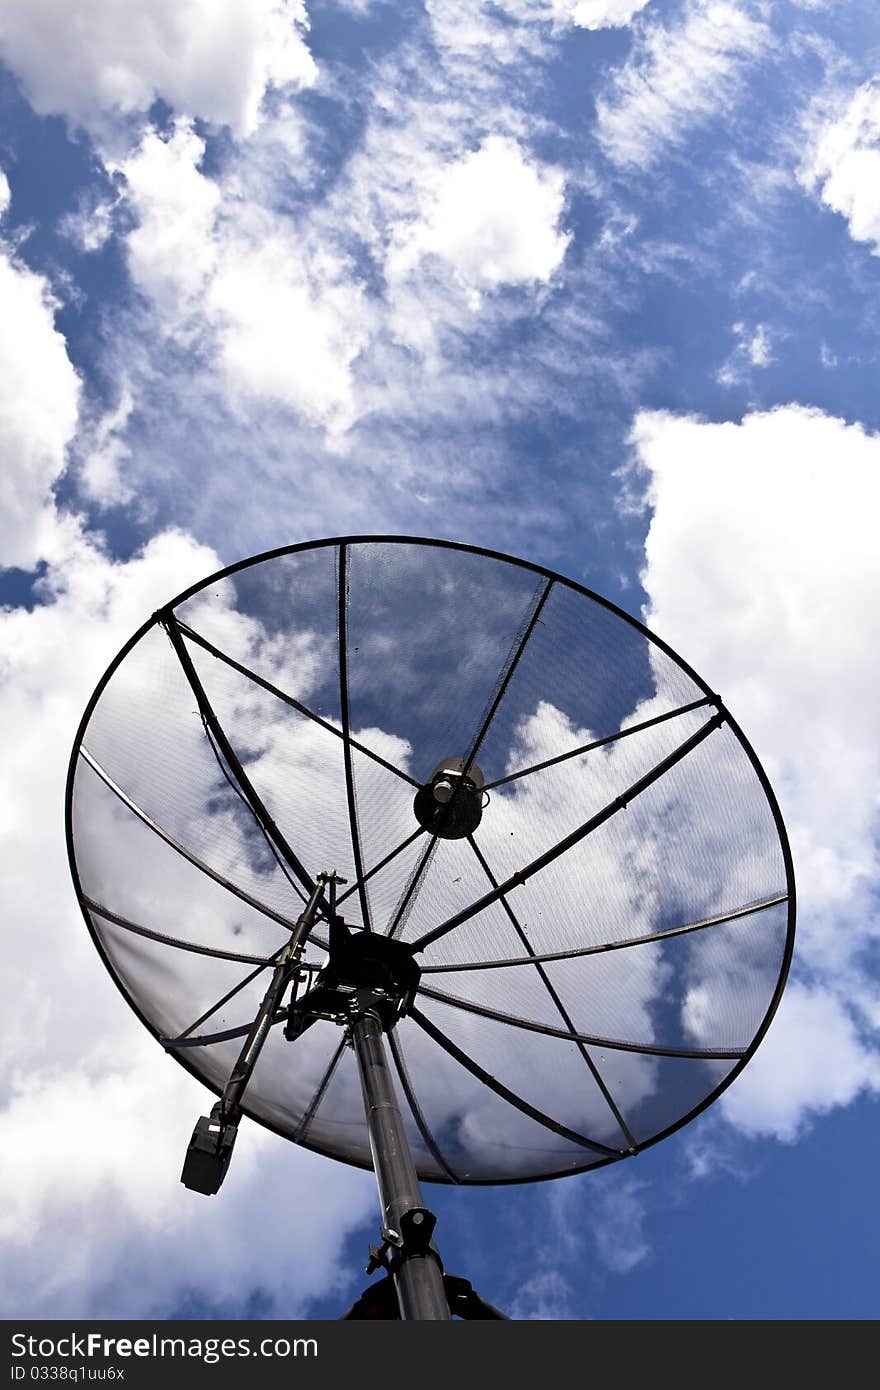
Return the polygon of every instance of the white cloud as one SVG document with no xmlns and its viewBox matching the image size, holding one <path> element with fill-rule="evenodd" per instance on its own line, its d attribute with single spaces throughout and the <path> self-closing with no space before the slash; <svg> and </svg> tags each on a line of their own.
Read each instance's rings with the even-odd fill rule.
<svg viewBox="0 0 880 1390">
<path fill-rule="evenodd" d="M 880 1094 L 880 1055 L 867 1049 L 846 1003 L 830 990 L 792 982 L 784 994 L 777 1019 L 761 1048 L 736 1084 L 725 1094 L 722 1103 L 727 1119 L 751 1136 L 771 1134 L 784 1141 L 794 1141 L 802 1131 L 807 1116 L 823 1114 L 838 1106 L 848 1105 L 864 1090 Z"/>
<path fill-rule="evenodd" d="M 824 341 L 820 345 L 819 355 L 822 366 L 826 369 L 833 369 L 838 365 L 839 361 L 837 354 L 832 351 Z"/>
<path fill-rule="evenodd" d="M 880 439 L 814 410 L 791 406 L 746 417 L 740 426 L 646 411 L 636 418 L 633 437 L 640 462 L 649 471 L 648 496 L 653 508 L 643 579 L 649 598 L 648 623 L 687 657 L 722 696 L 761 756 L 780 801 L 793 846 L 799 895 L 799 928 L 792 1002 L 725 1103 L 738 1124 L 790 1135 L 814 1113 L 851 1099 L 861 1086 L 876 1086 L 877 1056 L 865 1041 L 874 995 L 860 958 L 875 933 L 869 887 L 876 879 L 880 763 L 874 718 L 880 699 L 877 662 L 867 636 L 880 622 L 880 565 L 874 523 L 880 501 Z M 829 1056 L 839 1059 L 839 1086 L 805 1038 L 811 1008 L 817 1038 L 827 1029 Z M 697 1027 L 700 997 L 694 995 L 692 1023 Z M 802 1052 L 815 1063 L 801 1066 Z"/>
<path fill-rule="evenodd" d="M 434 43 L 445 65 L 454 70 L 464 65 L 474 80 L 481 85 L 491 83 L 495 74 L 489 69 L 509 69 L 527 54 L 536 55 L 543 47 L 538 25 L 552 16 L 552 7 L 541 0 L 503 0 L 502 5 L 495 5 L 489 0 L 426 0 L 426 10 Z"/>
<path fill-rule="evenodd" d="M 732 110 L 741 70 L 748 58 L 761 52 L 772 41 L 765 25 L 728 0 L 691 0 L 678 27 L 650 24 L 637 40 L 633 54 L 613 76 L 610 93 L 597 101 L 596 135 L 606 156 L 615 164 L 647 169 L 666 147 L 681 145 L 692 127 L 718 113 Z"/>
<path fill-rule="evenodd" d="M 351 367 L 368 338 L 370 318 L 364 295 L 345 263 L 332 255 L 318 253 L 303 264 L 301 246 L 280 228 L 272 229 L 260 245 L 247 236 L 230 238 L 207 299 L 207 308 L 219 336 L 222 362 L 232 393 L 267 398 L 290 407 L 312 424 L 323 424 L 331 433 L 345 430 L 356 414 Z"/>
<path fill-rule="evenodd" d="M 100 250 L 108 241 L 114 230 L 114 210 L 119 199 L 92 197 L 86 195 L 77 209 L 67 213 L 60 219 L 58 227 L 60 234 L 67 237 L 84 253 L 91 253 Z"/>
<path fill-rule="evenodd" d="M 231 1316 L 243 1314 L 242 1299 L 257 1291 L 265 1301 L 264 1317 L 304 1316 L 311 1298 L 338 1289 L 340 1310 L 350 1298 L 349 1272 L 339 1265 L 344 1234 L 354 1221 L 368 1219 L 375 1200 L 368 1175 L 337 1166 L 328 1185 L 326 1160 L 300 1150 L 247 1122 L 242 1126 L 232 1167 L 220 1194 L 210 1199 L 188 1192 L 178 1180 L 193 1122 L 207 1097 L 180 1069 L 164 1060 L 155 1046 L 136 1035 L 137 1024 L 113 1033 L 121 1057 L 105 1074 L 95 1077 L 76 1065 L 33 1075 L 17 1085 L 0 1119 L 7 1196 L 0 1225 L 5 1275 L 0 1282 L 0 1305 L 6 1318 L 163 1317 L 200 1303 Z M 266 1191 L 285 1192 L 293 1179 L 303 1192 L 320 1183 L 321 1202 L 299 1201 L 282 1222 Z M 51 1238 L 53 1258 L 46 1260 L 46 1241 Z"/>
<path fill-rule="evenodd" d="M 514 1320 L 563 1320 L 571 1318 L 574 1287 L 558 1270 L 542 1269 L 521 1285 L 507 1315 Z"/>
<path fill-rule="evenodd" d="M 141 297 L 108 303 L 100 367 L 112 402 L 123 400 L 126 380 L 137 407 L 108 439 L 109 454 L 84 430 L 75 457 L 87 460 L 82 492 L 89 503 L 121 486 L 150 493 L 138 501 L 140 517 L 158 514 L 198 527 L 227 528 L 230 478 L 247 476 L 245 498 L 236 509 L 236 544 L 244 550 L 264 543 L 266 517 L 274 517 L 273 541 L 321 529 L 328 507 L 353 530 L 385 527 L 389 504 L 406 529 L 421 530 L 425 509 L 442 497 L 456 510 L 453 526 L 468 527 L 472 500 L 488 467 L 499 477 L 508 467 L 497 422 L 547 406 L 547 376 L 509 344 L 503 361 L 489 350 L 494 334 L 516 322 L 541 335 L 541 360 L 569 373 L 596 325 L 595 312 L 564 311 L 559 294 L 546 294 L 566 245 L 562 174 L 533 156 L 542 122 L 536 97 L 545 69 L 526 58 L 513 85 L 502 76 L 463 82 L 439 62 L 419 22 L 400 44 L 344 90 L 338 72 L 324 73 L 325 94 L 364 114 L 338 168 L 323 146 L 323 134 L 278 102 L 267 102 L 259 129 L 242 145 L 218 141 L 206 165 L 201 137 L 183 116 L 160 133 L 125 124 L 125 139 L 104 154 L 111 178 L 65 220 L 64 229 L 84 250 L 98 247 L 114 229 Z M 470 223 L 434 224 L 434 188 L 470 152 L 491 156 L 493 140 L 512 153 L 499 190 L 507 199 L 509 227 L 493 229 L 491 208 Z M 387 260 L 408 228 L 439 249 L 421 252 L 409 274 L 389 284 Z M 187 485 L 171 487 L 172 469 L 186 436 Z M 480 429 L 479 462 L 451 436 Z M 592 371 L 625 371 L 619 354 L 591 358 Z M 459 357 L 465 339 L 476 349 L 465 370 Z M 458 234 L 445 260 L 439 232 Z M 502 276 L 509 293 L 491 293 L 493 277 Z M 429 452 L 412 444 L 428 436 Z"/>
<path fill-rule="evenodd" d="M 130 270 L 136 285 L 152 299 L 164 321 L 173 326 L 188 318 L 216 263 L 215 220 L 221 195 L 218 185 L 198 170 L 206 147 L 187 122 L 178 120 L 168 138 L 162 138 L 155 130 L 147 129 L 138 150 L 119 166 L 127 184 L 129 204 L 138 222 L 126 239 Z"/>
<path fill-rule="evenodd" d="M 557 229 L 564 205 L 564 177 L 560 169 L 530 162 L 515 140 L 491 135 L 476 150 L 430 171 L 425 180 L 419 217 L 414 225 L 397 229 L 397 244 L 388 257 L 391 278 L 407 274 L 425 256 L 435 256 L 446 263 L 465 285 L 477 289 L 547 282 L 561 263 L 570 238 Z"/>
<path fill-rule="evenodd" d="M 381 317 L 376 352 L 365 365 L 364 377 L 373 387 L 369 408 L 407 409 L 407 403 L 418 397 L 422 413 L 428 392 L 455 401 L 455 416 L 461 418 L 461 393 L 470 391 L 471 373 L 443 381 L 448 349 L 461 342 L 461 335 L 488 335 L 496 321 L 535 312 L 543 303 L 535 288 L 542 288 L 561 261 L 568 238 L 558 225 L 564 205 L 563 172 L 534 158 L 531 149 L 541 123 L 529 107 L 519 82 L 514 90 L 481 49 L 464 56 L 475 15 L 451 16 L 440 6 L 432 22 L 444 14 L 450 23 L 449 39 L 464 66 L 446 63 L 453 49 L 443 48 L 443 64 L 418 41 L 407 45 L 374 73 L 365 132 L 324 204 L 310 217 L 312 232 L 330 245 L 361 245 L 384 291 L 377 304 Z M 500 27 L 501 43 L 513 42 L 519 30 L 494 13 L 487 21 Z M 500 284 L 518 291 L 505 297 L 484 292 Z M 521 79 L 531 88 L 532 66 L 524 59 Z M 469 405 L 488 398 L 485 379 Z M 391 336 L 392 356 L 384 356 Z M 409 379 L 415 365 L 419 380 Z"/>
<path fill-rule="evenodd" d="M 521 1286 L 510 1313 L 512 1317 L 551 1318 L 586 1317 L 583 1284 L 577 1279 L 587 1264 L 597 1264 L 615 1275 L 628 1275 L 653 1255 L 647 1232 L 649 1185 L 616 1163 L 609 1168 L 548 1185 L 542 1219 L 543 1242 L 538 1245 L 543 1252 L 534 1277 Z M 566 1274 L 575 1280 L 575 1287 L 570 1286 Z"/>
<path fill-rule="evenodd" d="M 770 341 L 770 335 L 766 325 L 760 323 L 746 345 L 750 365 L 764 367 L 772 361 Z"/>
<path fill-rule="evenodd" d="M 741 322 L 737 322 L 731 327 L 736 342 L 733 350 L 716 374 L 716 380 L 723 385 L 738 385 L 748 374 L 750 368 L 762 368 L 768 366 L 775 360 L 772 354 L 772 335 L 768 325 L 761 323 L 752 328 Z"/>
<path fill-rule="evenodd" d="M 625 1275 L 646 1261 L 652 1252 L 645 1230 L 648 1213 L 647 1200 L 648 1184 L 618 1164 L 607 1169 L 590 1173 L 565 1183 L 552 1184 L 547 1193 L 548 1223 L 557 1268 L 575 1271 L 583 1268 L 584 1262 L 592 1257 L 586 1243 L 591 1242 L 602 1265 L 614 1274 Z"/>
<path fill-rule="evenodd" d="M 9 206 L 11 198 L 10 190 L 7 177 L 4 170 L 0 167 L 0 219 L 4 216 Z"/>
<path fill-rule="evenodd" d="M 130 455 L 130 447 L 124 442 L 123 434 L 134 407 L 134 399 L 128 382 L 124 379 L 117 406 L 107 412 L 98 420 L 90 446 L 85 453 L 82 464 L 81 481 L 85 495 L 102 506 L 118 505 L 131 500 L 132 492 L 121 476 L 120 467 Z"/>
<path fill-rule="evenodd" d="M 476 488 L 480 470 L 470 470 L 445 429 L 430 460 L 410 443 L 440 417 L 460 428 L 544 407 L 547 380 L 511 350 L 502 364 L 487 351 L 493 332 L 527 316 L 543 337 L 542 354 L 568 372 L 596 318 L 561 310 L 560 296 L 545 293 L 561 268 L 567 242 L 563 173 L 532 154 L 542 123 L 531 97 L 544 72 L 526 61 L 514 87 L 478 59 L 466 82 L 437 60 L 423 23 L 344 92 L 338 71 L 325 72 L 323 93 L 360 110 L 365 118 L 339 166 L 327 161 L 320 130 L 273 103 L 247 145 L 217 145 L 209 167 L 192 124 L 183 119 L 116 157 L 120 195 L 111 215 L 143 304 L 115 318 L 102 365 L 120 398 L 124 373 L 139 406 L 119 440 L 131 451 L 125 478 L 168 476 L 161 459 L 187 429 L 190 477 L 198 470 L 200 516 L 227 487 L 218 464 L 217 419 L 222 417 L 223 468 L 239 469 L 248 458 L 252 529 L 298 486 L 287 524 L 305 525 L 316 510 L 304 498 L 335 493 L 358 530 L 367 511 L 383 527 L 389 486 L 415 530 L 433 498 Z M 87 209 L 70 233 L 94 243 L 106 233 L 108 210 Z M 471 161 L 491 179 L 497 207 L 476 187 L 472 207 L 462 203 Z M 499 436 L 483 431 L 480 468 L 503 466 Z M 354 489 L 338 476 L 339 459 L 357 455 L 360 481 Z M 473 343 L 481 363 L 461 370 L 459 354 L 465 338 Z M 624 371 L 618 355 L 592 359 L 593 370 Z M 163 408 L 154 410 L 157 361 L 163 363 Z M 272 488 L 274 501 L 257 505 L 253 480 Z M 494 14 L 505 33 L 517 27 Z"/>
<path fill-rule="evenodd" d="M 523 51 L 540 52 L 543 28 L 555 36 L 571 26 L 592 30 L 625 26 L 648 4 L 649 0 L 498 0 L 428 0 L 427 7 L 436 44 L 448 56 L 490 56 L 498 64 L 510 64 L 522 56 Z"/>
<path fill-rule="evenodd" d="M 237 136 L 251 135 L 259 123 L 263 98 L 269 87 L 308 86 L 315 80 L 315 66 L 302 36 L 308 22 L 303 0 L 187 0 L 140 0 L 121 6 L 113 0 L 85 0 L 73 7 L 62 0 L 7 0 L 0 15 L 0 55 L 20 78 L 29 101 L 39 114 L 61 114 L 80 125 L 103 130 L 106 116 L 147 111 L 157 96 L 181 112 L 230 126 Z"/>
<path fill-rule="evenodd" d="M 118 167 L 127 181 L 118 223 L 128 208 L 138 223 L 125 239 L 131 274 L 151 306 L 148 322 L 134 326 L 136 338 L 156 328 L 195 350 L 201 384 L 248 426 L 259 412 L 260 430 L 278 435 L 274 423 L 324 431 L 323 443 L 340 450 L 344 434 L 359 420 L 411 408 L 417 397 L 422 422 L 436 401 L 460 417 L 462 397 L 486 410 L 487 390 L 469 376 L 442 382 L 449 334 L 487 333 L 497 313 L 504 319 L 538 309 L 539 294 L 561 265 L 569 238 L 560 226 L 565 196 L 563 172 L 530 156 L 524 113 L 508 106 L 502 93 L 470 92 L 451 99 L 447 79 L 416 44 L 373 75 L 365 133 L 324 195 L 278 207 L 276 175 L 282 128 L 270 119 L 252 141 L 209 176 L 202 168 L 204 145 L 187 121 L 161 135 L 151 130 Z M 488 295 L 498 285 L 517 289 L 516 299 Z M 413 68 L 412 81 L 401 82 L 398 62 Z M 381 467 L 387 472 L 389 450 L 384 441 Z M 132 376 L 134 395 L 144 395 Z"/>
<path fill-rule="evenodd" d="M 880 254 L 880 87 L 872 81 L 858 88 L 840 112 L 814 122 L 809 150 L 798 172 L 801 183 L 810 190 L 817 191 L 823 204 L 846 218 L 851 236 L 855 241 L 872 243 L 872 254 Z"/>
<path fill-rule="evenodd" d="M 166 138 L 148 129 L 138 149 L 119 166 L 127 185 L 127 201 L 138 222 L 125 239 L 129 265 L 135 284 L 148 298 L 164 333 L 205 349 L 223 376 L 225 390 L 232 403 L 250 398 L 279 403 L 331 431 L 344 429 L 353 417 L 352 365 L 366 340 L 370 322 L 364 296 L 346 261 L 309 236 L 299 237 L 288 219 L 238 197 L 234 179 L 229 186 L 206 176 L 199 170 L 205 147 L 188 122 L 179 121 Z"/>
<path fill-rule="evenodd" d="M 632 19 L 645 8 L 650 0 L 555 0 L 554 9 L 564 14 L 570 14 L 571 20 L 576 26 L 592 30 L 597 30 L 610 27 L 623 27 L 629 24 Z"/>
<path fill-rule="evenodd" d="M 700 1118 L 700 1122 L 688 1128 L 683 1135 L 683 1155 L 688 1176 L 698 1181 L 715 1177 L 720 1173 L 743 1183 L 752 1176 L 753 1154 L 741 1131 L 730 1125 L 723 1114 L 722 1106 L 727 1104 L 727 1099 Z"/>
<path fill-rule="evenodd" d="M 0 503 L 0 554 L 3 566 L 33 567 L 41 556 L 42 534 L 53 512 L 48 492 L 65 468 L 66 450 L 75 429 L 78 415 L 79 381 L 67 355 L 65 341 L 54 325 L 54 306 L 47 283 L 0 247 L 0 380 L 0 455 L 3 459 L 4 486 Z"/>
<path fill-rule="evenodd" d="M 645 1234 L 646 1207 L 644 1195 L 646 1183 L 615 1170 L 613 1182 L 604 1183 L 595 1192 L 594 1237 L 600 1259 L 612 1271 L 619 1274 L 627 1274 L 646 1260 L 651 1252 Z"/>
<path fill-rule="evenodd" d="M 78 720 L 93 686 L 116 649 L 157 605 L 217 558 L 180 533 L 167 532 L 153 540 L 143 554 L 124 564 L 114 564 L 97 545 L 85 538 L 74 518 L 54 518 L 45 528 L 42 554 L 50 567 L 40 586 L 43 601 L 30 612 L 18 607 L 0 612 L 3 653 L 2 710 L 10 742 L 3 770 L 5 806 L 11 808 L 0 821 L 5 862 L 11 867 L 5 885 L 18 920 L 37 919 L 43 924 L 42 944 L 31 934 L 19 935 L 16 955 L 6 963 L 14 984 L 5 1018 L 7 1055 L 13 1073 L 36 1066 L 49 1071 L 54 1061 L 64 1066 L 65 1050 L 55 1051 L 58 1039 L 75 1019 L 82 1056 L 99 1047 L 103 1009 L 83 1028 L 77 980 L 90 979 L 89 952 L 72 898 L 66 866 L 62 819 L 66 765 Z M 59 1032 L 52 1028 L 39 959 L 50 940 L 65 957 L 65 985 L 51 1001 Z"/>
</svg>

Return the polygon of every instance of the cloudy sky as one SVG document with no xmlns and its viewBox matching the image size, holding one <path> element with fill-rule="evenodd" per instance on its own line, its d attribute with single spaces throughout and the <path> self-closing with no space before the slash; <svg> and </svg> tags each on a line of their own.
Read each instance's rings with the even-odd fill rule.
<svg viewBox="0 0 880 1390">
<path fill-rule="evenodd" d="M 181 1154 L 206 1093 L 155 1045 L 111 986 L 81 920 L 65 860 L 62 799 L 69 749 L 88 695 L 119 646 L 159 604 L 218 567 L 273 546 L 358 531 L 443 536 L 519 554 L 583 582 L 646 621 L 720 691 L 771 775 L 792 840 L 801 906 L 792 978 L 775 1023 L 752 1064 L 708 1115 L 635 1161 L 550 1185 L 481 1191 L 430 1190 L 446 1263 L 519 1318 L 853 1317 L 874 1315 L 875 1181 L 870 1159 L 880 1088 L 877 973 L 878 675 L 880 456 L 880 29 L 874 0 L 321 0 L 81 0 L 6 0 L 0 11 L 0 547 L 6 975 L 1 1116 L 3 1316 L 333 1316 L 362 1287 L 362 1256 L 377 1223 L 371 1179 L 245 1124 L 222 1197 L 202 1202 L 178 1184 Z"/>
</svg>

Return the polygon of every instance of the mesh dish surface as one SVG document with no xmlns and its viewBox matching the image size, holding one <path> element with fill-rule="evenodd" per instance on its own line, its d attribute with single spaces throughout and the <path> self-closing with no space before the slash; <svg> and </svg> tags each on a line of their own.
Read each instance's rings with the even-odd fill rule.
<svg viewBox="0 0 880 1390">
<path fill-rule="evenodd" d="M 712 1102 L 748 1062 L 775 1013 L 788 970 L 795 931 L 791 854 L 776 801 L 757 757 L 718 696 L 664 643 L 615 606 L 562 576 L 493 552 L 437 541 L 362 536 L 288 548 L 234 566 L 188 591 L 143 625 L 112 664 L 89 703 L 74 746 L 68 783 L 68 843 L 74 880 L 87 925 L 114 980 L 147 1027 L 203 1083 L 220 1093 L 277 958 L 319 872 L 334 869 L 348 880 L 338 906 L 351 928 L 390 934 L 413 945 L 423 973 L 414 1009 L 392 1031 L 389 1054 L 417 1169 L 422 1180 L 471 1184 L 531 1181 L 607 1165 L 669 1135 Z M 337 1025 L 322 1021 L 291 1044 L 276 1025 L 247 1090 L 244 1112 L 290 1139 L 341 1160 L 369 1168 L 370 1152 L 353 1055 Z M 487 783 L 482 821 L 470 837 L 445 840 L 420 829 L 412 800 L 438 763 L 453 756 L 477 762 Z M 325 959 L 326 922 L 318 924 L 302 958 L 314 973 Z M 199 711 L 194 680 L 224 733 L 222 747 Z"/>
</svg>

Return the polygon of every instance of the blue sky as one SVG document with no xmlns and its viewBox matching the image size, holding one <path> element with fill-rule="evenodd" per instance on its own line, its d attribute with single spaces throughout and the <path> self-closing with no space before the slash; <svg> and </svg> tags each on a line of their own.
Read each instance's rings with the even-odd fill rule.
<svg viewBox="0 0 880 1390">
<path fill-rule="evenodd" d="M 870 0 L 438 0 L 423 4 L 136 0 L 126 6 L 7 0 L 0 22 L 0 586 L 5 730 L 3 853 L 12 905 L 1 1146 L 17 1201 L 3 1225 L 6 1316 L 172 1316 L 183 1311 L 332 1317 L 359 1289 L 358 1265 L 375 1223 L 369 1180 L 248 1126 L 222 1197 L 201 1205 L 177 1184 L 181 1149 L 203 1100 L 195 1083 L 156 1049 L 107 981 L 75 908 L 63 845 L 62 798 L 68 752 L 85 701 L 117 648 L 156 606 L 215 568 L 276 545 L 360 531 L 438 536 L 490 546 L 556 568 L 643 617 L 720 692 L 768 768 L 792 838 L 802 915 L 791 982 L 777 1020 L 752 1064 L 711 1113 L 633 1162 L 555 1184 L 482 1192 L 430 1191 L 446 1262 L 522 1318 L 872 1317 L 876 1200 L 868 1169 L 880 1081 L 877 1041 L 877 662 L 869 636 L 878 616 L 880 177 L 880 25 Z M 303 1182 L 320 1189 L 295 1243 L 279 1230 L 264 1193 Z M 278 1280 L 268 1290 L 246 1237 L 256 1232 L 277 1258 Z M 72 1150 L 51 1137 L 74 1118 L 81 1137 Z"/>
</svg>

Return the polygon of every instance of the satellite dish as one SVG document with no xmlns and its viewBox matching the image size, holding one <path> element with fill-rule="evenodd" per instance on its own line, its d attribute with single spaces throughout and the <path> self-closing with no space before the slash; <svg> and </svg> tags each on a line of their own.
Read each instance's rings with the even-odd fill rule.
<svg viewBox="0 0 880 1390">
<path fill-rule="evenodd" d="M 232 566 L 190 588 L 151 617 L 116 657 L 88 705 L 73 748 L 67 795 L 68 844 L 76 892 L 99 953 L 128 1002 L 164 1048 L 220 1098 L 194 1129 L 182 1180 L 197 1192 L 219 1190 L 242 1113 L 316 1152 L 376 1171 L 384 1226 L 369 1267 L 387 1269 L 348 1316 L 499 1317 L 464 1281 L 443 1273 L 419 1183 L 498 1184 L 554 1178 L 623 1160 L 669 1135 L 707 1108 L 741 1071 L 765 1034 L 783 989 L 793 946 L 795 899 L 791 857 L 777 802 L 756 756 L 719 697 L 667 645 L 610 602 L 547 569 L 475 547 L 406 538 L 355 537 L 287 547 Z"/>
</svg>

